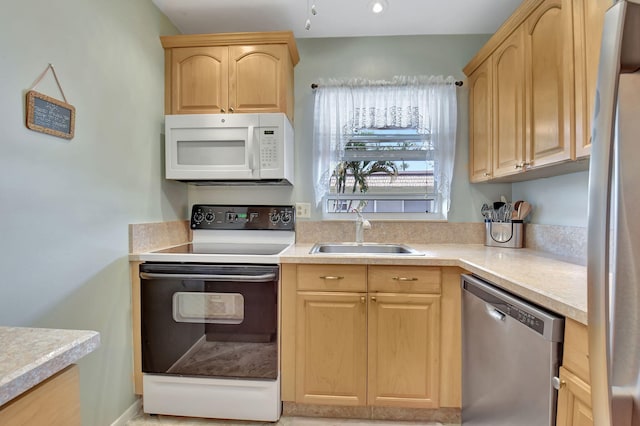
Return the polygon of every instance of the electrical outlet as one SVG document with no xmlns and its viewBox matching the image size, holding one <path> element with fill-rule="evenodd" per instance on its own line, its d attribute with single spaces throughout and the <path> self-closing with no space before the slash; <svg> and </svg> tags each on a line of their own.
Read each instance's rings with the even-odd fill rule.
<svg viewBox="0 0 640 426">
<path fill-rule="evenodd" d="M 310 203 L 297 203 L 295 204 L 296 210 L 296 217 L 299 218 L 310 218 Z"/>
</svg>

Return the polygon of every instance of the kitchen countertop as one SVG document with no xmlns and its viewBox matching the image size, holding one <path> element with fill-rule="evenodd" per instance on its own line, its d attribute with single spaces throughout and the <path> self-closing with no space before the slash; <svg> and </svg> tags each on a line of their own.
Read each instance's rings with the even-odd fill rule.
<svg viewBox="0 0 640 426">
<path fill-rule="evenodd" d="M 313 244 L 295 244 L 280 255 L 280 263 L 366 264 L 383 265 L 457 266 L 477 275 L 521 297 L 583 324 L 587 324 L 587 278 L 586 267 L 567 262 L 547 254 L 527 249 L 511 249 L 472 244 L 410 244 L 410 247 L 426 254 L 424 256 L 343 254 L 308 254 Z"/>
<path fill-rule="evenodd" d="M 12 327 L 6 327 L 0 326 L 0 406 L 11 400 L 65 368 L 96 349 L 100 344 L 100 335 L 97 331 Z"/>
</svg>

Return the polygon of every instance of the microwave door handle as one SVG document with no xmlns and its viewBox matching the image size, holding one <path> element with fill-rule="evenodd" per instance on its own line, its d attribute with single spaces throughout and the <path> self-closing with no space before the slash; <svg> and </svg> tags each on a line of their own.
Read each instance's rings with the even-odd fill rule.
<svg viewBox="0 0 640 426">
<path fill-rule="evenodd" d="M 140 272 L 140 278 L 145 279 L 168 279 L 191 280 L 221 281 L 228 282 L 269 282 L 275 280 L 275 274 L 271 273 L 260 275 L 232 275 L 216 274 L 212 275 L 198 274 L 178 274 L 158 273 Z"/>
<path fill-rule="evenodd" d="M 247 149 L 248 153 L 248 157 L 247 158 L 248 162 L 248 166 L 252 177 L 256 177 L 254 175 L 255 166 L 254 161 L 254 126 L 248 126 L 248 140 L 247 138 L 248 145 Z"/>
</svg>

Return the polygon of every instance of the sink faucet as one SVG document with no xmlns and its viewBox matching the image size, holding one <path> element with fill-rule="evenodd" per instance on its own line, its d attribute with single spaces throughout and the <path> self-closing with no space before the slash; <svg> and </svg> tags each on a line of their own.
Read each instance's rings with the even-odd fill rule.
<svg viewBox="0 0 640 426">
<path fill-rule="evenodd" d="M 364 240 L 364 229 L 371 229 L 371 223 L 363 217 L 359 210 L 355 209 L 354 210 L 356 214 L 356 218 L 355 225 L 356 223 L 355 238 L 356 244 L 363 244 Z"/>
</svg>

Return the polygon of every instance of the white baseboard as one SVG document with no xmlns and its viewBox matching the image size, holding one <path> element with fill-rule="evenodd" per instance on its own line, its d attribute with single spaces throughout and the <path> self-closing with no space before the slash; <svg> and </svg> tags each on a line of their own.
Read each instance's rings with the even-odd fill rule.
<svg viewBox="0 0 640 426">
<path fill-rule="evenodd" d="M 122 415 L 111 424 L 111 426 L 126 426 L 127 422 L 137 416 L 141 411 L 142 406 L 141 399 L 142 398 L 138 398 Z"/>
</svg>

